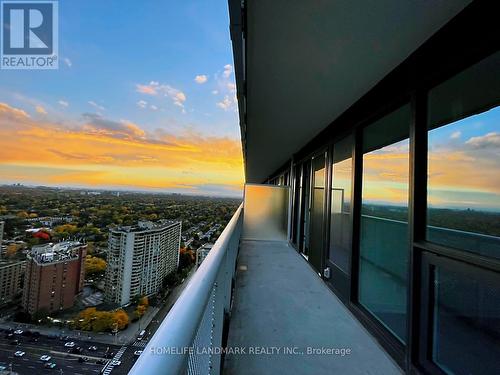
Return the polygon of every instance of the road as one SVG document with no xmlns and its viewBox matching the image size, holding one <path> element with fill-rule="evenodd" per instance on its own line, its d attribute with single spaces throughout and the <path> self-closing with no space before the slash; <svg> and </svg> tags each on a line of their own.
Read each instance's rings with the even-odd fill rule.
<svg viewBox="0 0 500 375">
<path fill-rule="evenodd" d="M 85 349 L 81 355 L 67 353 L 69 349 L 64 346 L 66 340 L 40 335 L 35 343 L 33 336 L 15 335 L 11 338 L 7 337 L 7 329 L 0 329 L 0 365 L 8 367 L 12 363 L 12 370 L 22 375 L 60 374 L 81 375 L 99 375 L 106 363 L 97 364 L 96 361 L 103 360 L 109 361 L 110 359 L 105 359 L 105 354 L 109 347 L 110 352 L 121 354 L 120 359 L 121 365 L 112 367 L 106 374 L 115 375 L 127 375 L 137 358 L 136 351 L 143 350 L 188 283 L 194 272 L 194 268 L 183 283 L 172 290 L 168 297 L 164 300 L 163 305 L 155 316 L 145 329 L 146 333 L 142 340 L 136 340 L 131 344 L 124 346 L 101 343 L 91 340 L 87 340 L 87 335 L 80 338 L 70 338 L 76 345 Z M 45 363 L 40 360 L 41 355 L 49 355 L 51 358 L 50 362 L 56 363 L 57 367 L 52 370 L 44 368 Z M 14 356 L 15 351 L 25 351 L 25 355 L 21 357 Z M 88 362 L 79 362 L 79 357 L 88 357 Z M 17 346 L 10 343 L 15 339 L 20 340 Z M 96 346 L 97 350 L 93 351 L 89 350 L 89 346 Z"/>
<path fill-rule="evenodd" d="M 187 285 L 195 270 L 194 268 L 193 268 L 183 283 L 173 289 L 163 303 L 163 305 L 147 327 L 145 328 L 146 334 L 142 340 L 136 340 L 135 342 L 128 346 L 121 359 L 122 363 L 120 367 L 115 367 L 112 372 L 112 375 L 126 375 L 134 363 L 137 358 L 133 353 L 139 350 L 144 350 L 145 347 L 150 338 L 154 335 L 159 326 L 174 304 L 179 296 Z"/>
<path fill-rule="evenodd" d="M 62 369 L 62 374 L 83 375 L 99 374 L 105 364 L 97 364 L 96 361 L 103 358 L 108 345 L 96 344 L 94 342 L 78 341 L 75 342 L 77 346 L 81 346 L 84 350 L 83 355 L 69 354 L 64 341 L 57 339 L 52 339 L 45 336 L 40 336 L 37 342 L 32 341 L 32 337 L 19 335 L 15 335 L 15 339 L 19 340 L 19 345 L 10 344 L 13 338 L 6 338 L 7 333 L 2 331 L 0 339 L 0 363 L 7 367 L 12 363 L 12 370 L 22 375 L 38 375 L 46 373 L 60 374 Z M 40 360 L 41 355 L 49 355 L 51 358 L 50 362 L 56 363 L 57 367 L 52 370 L 44 368 L 45 363 Z M 14 357 L 15 351 L 24 351 L 26 354 L 22 357 Z M 89 358 L 88 362 L 80 363 L 78 358 L 85 356 Z M 121 347 L 109 345 L 111 351 L 116 352 Z M 87 349 L 93 345 L 97 346 L 98 350 L 92 351 Z"/>
</svg>

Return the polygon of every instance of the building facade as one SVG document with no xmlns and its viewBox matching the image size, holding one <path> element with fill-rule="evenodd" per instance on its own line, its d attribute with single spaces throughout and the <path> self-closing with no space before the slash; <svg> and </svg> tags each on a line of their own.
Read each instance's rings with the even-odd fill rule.
<svg viewBox="0 0 500 375">
<path fill-rule="evenodd" d="M 105 301 L 112 303 L 116 303 L 122 306 L 130 303 L 132 298 L 136 296 L 151 295 L 155 294 L 161 289 L 164 277 L 178 268 L 181 233 L 181 222 L 163 220 L 156 222 L 140 222 L 135 226 L 122 227 L 111 230 L 109 235 L 106 280 Z"/>
<path fill-rule="evenodd" d="M 207 243 L 196 250 L 196 267 L 199 267 L 204 260 L 205 259 L 212 248 L 213 246 L 213 244 Z"/>
<path fill-rule="evenodd" d="M 259 2 L 230 0 L 231 26 L 246 177 L 246 183 L 281 185 L 290 192 L 289 242 L 407 373 L 446 374 L 491 374 L 499 372 L 500 301 L 500 40 L 493 14 L 498 14 L 498 3 L 481 1 L 415 2 L 362 3 L 316 2 Z"/>
<path fill-rule="evenodd" d="M 32 315 L 41 310 L 51 313 L 72 307 L 76 296 L 83 288 L 85 273 L 84 261 L 86 256 L 87 245 L 76 241 L 67 241 L 54 244 L 52 243 L 33 247 L 27 256 L 22 305 L 24 310 Z"/>
<path fill-rule="evenodd" d="M 4 230 L 5 223 L 4 221 L 0 221 L 0 247 L 2 246 Z"/>
<path fill-rule="evenodd" d="M 22 279 L 26 265 L 26 261 L 22 260 L 0 260 L 0 305 L 6 304 L 12 302 L 14 298 L 22 292 Z"/>
</svg>

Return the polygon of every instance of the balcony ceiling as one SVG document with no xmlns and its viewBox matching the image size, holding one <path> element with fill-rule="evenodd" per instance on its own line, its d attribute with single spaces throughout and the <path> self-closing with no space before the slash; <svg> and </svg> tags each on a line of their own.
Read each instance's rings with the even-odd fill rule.
<svg viewBox="0 0 500 375">
<path fill-rule="evenodd" d="M 291 156 L 365 94 L 385 76 L 402 62 L 417 48 L 468 4 L 470 0 L 445 0 L 439 1 L 401 0 L 363 1 L 344 0 L 330 1 L 276 0 L 262 1 L 246 1 L 247 13 L 247 54 L 246 58 L 247 98 L 246 128 L 244 127 L 246 175 L 247 182 L 262 182 L 288 160 Z"/>
</svg>

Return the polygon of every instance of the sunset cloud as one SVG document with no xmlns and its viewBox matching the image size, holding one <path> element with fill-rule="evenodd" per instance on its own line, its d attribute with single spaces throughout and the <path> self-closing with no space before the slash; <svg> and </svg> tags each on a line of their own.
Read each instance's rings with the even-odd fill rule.
<svg viewBox="0 0 500 375">
<path fill-rule="evenodd" d="M 146 132 L 145 127 L 127 120 L 113 120 L 97 114 L 86 113 L 82 115 L 81 121 L 62 124 L 58 123 L 31 119 L 26 112 L 4 103 L 0 103 L 0 173 L 3 181 L 23 181 L 33 183 L 78 186 L 110 186 L 127 188 L 182 189 L 182 185 L 190 186 L 193 191 L 208 186 L 217 186 L 221 189 L 240 189 L 243 179 L 242 155 L 239 140 L 205 135 L 190 131 L 186 131 L 180 134 L 172 134 L 160 129 Z M 32 171 L 41 168 L 47 172 L 40 174 Z"/>
<path fill-rule="evenodd" d="M 224 66 L 223 76 L 226 78 L 227 78 L 232 74 L 233 70 L 233 69 L 232 65 L 228 64 Z"/>
<path fill-rule="evenodd" d="M 472 137 L 464 143 L 474 148 L 492 148 L 500 150 L 500 133 L 490 132 L 485 135 L 481 136 Z"/>
<path fill-rule="evenodd" d="M 207 82 L 208 78 L 206 75 L 197 75 L 194 80 L 195 82 L 199 84 L 203 84 Z"/>
<path fill-rule="evenodd" d="M 42 106 L 41 105 L 37 105 L 36 107 L 35 105 L 35 109 L 37 113 L 41 114 L 46 115 L 47 113 L 46 109 Z"/>
<path fill-rule="evenodd" d="M 101 111 L 104 111 L 105 109 L 106 108 L 102 106 L 93 101 L 88 101 L 88 104 L 97 109 Z"/>
<path fill-rule="evenodd" d="M 2 118 L 6 118 L 12 120 L 18 118 L 24 118 L 26 119 L 30 117 L 25 111 L 17 108 L 15 108 L 5 103 L 0 103 L 0 115 Z"/>
<path fill-rule="evenodd" d="M 167 84 L 161 84 L 156 81 L 152 81 L 148 84 L 136 84 L 136 91 L 142 94 L 155 96 L 162 95 L 169 98 L 173 103 L 175 105 L 183 108 L 186 100 L 187 99 L 185 93 L 180 90 L 173 87 Z"/>
</svg>

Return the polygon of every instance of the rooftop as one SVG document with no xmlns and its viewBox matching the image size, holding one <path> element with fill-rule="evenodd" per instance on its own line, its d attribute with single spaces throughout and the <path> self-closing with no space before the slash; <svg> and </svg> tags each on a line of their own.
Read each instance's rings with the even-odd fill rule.
<svg viewBox="0 0 500 375">
<path fill-rule="evenodd" d="M 44 264 L 55 263 L 68 260 L 78 259 L 79 255 L 78 250 L 83 246 L 87 246 L 83 243 L 78 241 L 63 241 L 65 242 L 54 243 L 50 243 L 42 245 L 33 246 L 33 247 L 29 253 L 28 256 L 39 264 Z"/>
<path fill-rule="evenodd" d="M 135 232 L 142 232 L 168 228 L 181 222 L 179 221 L 162 219 L 154 222 L 150 221 L 139 221 L 136 225 L 128 226 L 122 226 L 111 229 L 111 232 L 124 232 L 128 233 Z"/>
</svg>

